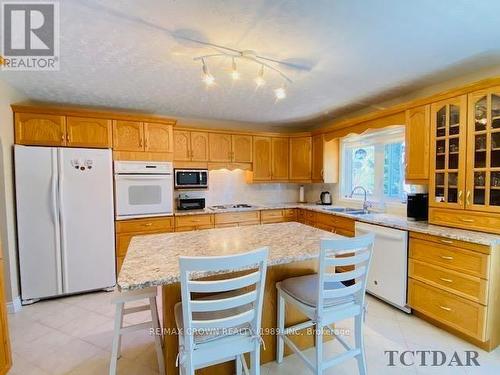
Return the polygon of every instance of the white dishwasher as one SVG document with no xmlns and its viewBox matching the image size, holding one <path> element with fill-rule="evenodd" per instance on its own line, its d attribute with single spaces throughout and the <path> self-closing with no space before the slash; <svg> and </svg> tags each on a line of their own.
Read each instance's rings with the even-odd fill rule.
<svg viewBox="0 0 500 375">
<path fill-rule="evenodd" d="M 375 233 L 375 239 L 372 258 L 367 280 L 367 292 L 408 313 L 412 312 L 407 303 L 408 243 L 408 232 L 402 230 L 384 227 L 382 226 L 356 222 L 355 225 L 356 236 L 371 233 Z"/>
</svg>

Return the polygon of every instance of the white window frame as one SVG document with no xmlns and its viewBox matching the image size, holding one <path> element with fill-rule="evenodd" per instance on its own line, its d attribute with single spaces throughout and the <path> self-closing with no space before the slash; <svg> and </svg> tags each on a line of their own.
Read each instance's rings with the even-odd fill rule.
<svg viewBox="0 0 500 375">
<path fill-rule="evenodd" d="M 384 168 L 385 144 L 405 142 L 405 127 L 401 125 L 391 127 L 368 132 L 358 135 L 350 135 L 341 139 L 340 146 L 340 172 L 341 180 L 338 191 L 339 197 L 339 202 L 346 204 L 358 203 L 364 200 L 364 195 L 361 190 L 357 190 L 355 195 L 351 198 L 347 187 L 352 185 L 352 177 L 351 158 L 346 162 L 346 149 L 349 148 L 375 145 L 374 155 L 375 167 L 375 173 L 374 190 L 372 195 L 367 195 L 367 200 L 376 205 L 392 205 L 400 207 L 406 204 L 405 199 L 405 195 L 398 197 L 386 197 L 384 194 Z M 403 181 L 403 190 L 404 188 L 404 179 Z"/>
</svg>

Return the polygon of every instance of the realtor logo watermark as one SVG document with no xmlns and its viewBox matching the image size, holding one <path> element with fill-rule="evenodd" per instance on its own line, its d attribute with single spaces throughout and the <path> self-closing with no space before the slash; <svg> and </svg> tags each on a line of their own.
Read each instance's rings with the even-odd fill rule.
<svg viewBox="0 0 500 375">
<path fill-rule="evenodd" d="M 2 61 L 0 68 L 4 70 L 33 71 L 50 71 L 59 70 L 59 2 L 5 1 L 1 3 L 2 18 L 2 47 L 1 51 Z"/>
</svg>

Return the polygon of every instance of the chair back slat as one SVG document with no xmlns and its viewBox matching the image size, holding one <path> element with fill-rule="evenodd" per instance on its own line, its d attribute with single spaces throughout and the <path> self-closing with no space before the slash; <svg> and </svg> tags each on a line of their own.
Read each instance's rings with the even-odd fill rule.
<svg viewBox="0 0 500 375">
<path fill-rule="evenodd" d="M 198 300 L 191 301 L 191 312 L 205 312 L 225 310 L 234 308 L 246 305 L 252 303 L 256 300 L 257 296 L 257 292 L 255 290 L 250 292 L 232 297 L 220 299 L 216 299 Z"/>
<path fill-rule="evenodd" d="M 324 280 L 324 282 L 339 282 L 348 281 L 359 278 L 360 277 L 364 275 L 366 271 L 366 266 L 361 266 L 357 268 L 356 268 L 351 271 L 340 272 L 336 273 L 325 273 Z"/>
<path fill-rule="evenodd" d="M 207 257 L 179 257 L 181 279 L 182 311 L 184 325 L 187 335 L 185 345 L 187 350 L 193 349 L 194 345 L 193 333 L 197 330 L 212 331 L 227 329 L 243 325 L 255 332 L 260 330 L 262 306 L 269 249 L 265 247 L 247 253 L 225 256 Z M 238 276 L 225 275 L 223 280 L 199 280 L 200 276 L 209 272 L 219 273 L 225 271 L 238 272 Z M 193 293 L 212 294 L 207 296 L 193 297 Z M 240 270 L 249 271 L 242 277 Z M 212 293 L 229 292 L 222 296 Z"/>
<path fill-rule="evenodd" d="M 211 293 L 224 292 L 239 289 L 250 286 L 256 284 L 259 280 L 261 276 L 260 272 L 258 271 L 252 273 L 244 275 L 240 277 L 225 280 L 205 281 L 198 281 L 200 280 L 192 281 L 188 281 L 189 289 L 191 292 L 202 293 Z"/>
<path fill-rule="evenodd" d="M 239 314 L 224 318 L 208 320 L 192 320 L 192 328 L 195 330 L 220 330 L 232 328 L 248 323 L 249 325 L 255 318 L 255 310 L 249 310 Z"/>
<path fill-rule="evenodd" d="M 321 240 L 321 250 L 319 259 L 318 276 L 318 302 L 317 306 L 318 314 L 321 315 L 324 304 L 330 304 L 336 299 L 348 299 L 360 304 L 364 304 L 364 298 L 366 287 L 366 280 L 372 253 L 374 238 L 374 234 L 370 233 L 363 236 L 341 239 L 325 239 Z M 337 266 L 352 267 L 352 270 L 345 272 L 337 272 Z M 347 286 L 341 283 L 354 280 L 354 284 Z M 334 282 L 336 285 L 328 284 Z"/>
</svg>

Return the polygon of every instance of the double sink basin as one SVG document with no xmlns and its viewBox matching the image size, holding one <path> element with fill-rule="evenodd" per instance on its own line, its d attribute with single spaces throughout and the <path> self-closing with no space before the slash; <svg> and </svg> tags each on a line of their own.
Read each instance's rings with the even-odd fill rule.
<svg viewBox="0 0 500 375">
<path fill-rule="evenodd" d="M 329 208 L 324 208 L 325 211 L 339 213 L 343 213 L 351 215 L 364 215 L 369 214 L 369 212 L 362 209 L 357 208 L 341 207 L 333 207 Z"/>
</svg>

